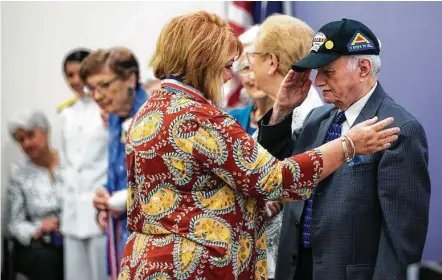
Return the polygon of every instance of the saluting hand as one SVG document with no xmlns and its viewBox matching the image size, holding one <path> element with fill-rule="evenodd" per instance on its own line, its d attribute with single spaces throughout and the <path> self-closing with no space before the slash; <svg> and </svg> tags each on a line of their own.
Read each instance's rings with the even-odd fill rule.
<svg viewBox="0 0 442 280">
<path fill-rule="evenodd" d="M 270 125 L 276 124 L 283 118 L 304 102 L 308 95 L 312 82 L 309 77 L 310 77 L 311 70 L 303 72 L 297 72 L 290 70 L 282 82 L 275 102 L 273 108 L 273 113 L 270 121 Z"/>
</svg>

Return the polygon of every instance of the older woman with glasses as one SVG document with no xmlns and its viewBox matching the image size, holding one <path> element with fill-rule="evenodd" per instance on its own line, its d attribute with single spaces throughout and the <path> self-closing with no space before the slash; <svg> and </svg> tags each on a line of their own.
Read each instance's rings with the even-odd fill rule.
<svg viewBox="0 0 442 280">
<path fill-rule="evenodd" d="M 254 50 L 246 54 L 252 70 L 255 75 L 255 82 L 258 88 L 264 92 L 271 100 L 275 101 L 282 82 L 289 71 L 292 64 L 306 55 L 310 49 L 311 39 L 313 36 L 313 31 L 307 24 L 300 20 L 291 16 L 285 15 L 272 15 L 265 20 L 262 24 L 256 39 Z M 280 232 L 282 223 L 282 213 L 279 213 L 269 221 L 267 228 L 267 239 L 268 253 L 267 257 L 268 265 L 269 279 L 273 279 L 275 275 L 275 271 Z M 306 99 L 293 111 L 292 126 L 291 124 L 292 131 L 301 127 L 307 115 L 313 108 L 321 106 L 323 103 L 316 89 L 312 86 Z M 280 205 L 275 203 L 268 205 L 272 210 L 272 216 L 281 210 Z"/>
<path fill-rule="evenodd" d="M 98 219 L 101 226 L 106 229 L 108 240 L 108 256 L 109 270 L 112 279 L 116 279 L 123 249 L 128 235 L 126 227 L 127 217 L 126 212 L 127 190 L 127 173 L 125 161 L 125 144 L 128 128 L 136 112 L 147 99 L 148 95 L 139 83 L 139 64 L 134 54 L 126 48 L 115 48 L 108 50 L 98 50 L 92 53 L 82 62 L 80 74 L 86 85 L 84 89 L 87 94 L 91 95 L 103 110 L 109 114 L 108 121 L 109 136 L 107 184 L 97 191 L 94 200 L 95 207 L 99 210 Z"/>
<path fill-rule="evenodd" d="M 239 38 L 245 48 L 245 52 L 241 55 L 236 64 L 237 68 L 244 91 L 251 97 L 253 104 L 242 108 L 234 109 L 229 112 L 241 125 L 249 135 L 256 135 L 256 131 L 258 127 L 257 122 L 273 105 L 274 101 L 270 98 L 262 91 L 257 88 L 253 73 L 251 70 L 249 62 L 246 56 L 246 52 L 253 50 L 253 44 L 256 38 L 256 35 L 259 29 L 258 24 L 242 34 Z"/>
<path fill-rule="evenodd" d="M 62 238 L 59 232 L 61 210 L 62 206 L 61 195 L 64 189 L 63 170 L 59 155 L 49 144 L 49 123 L 45 115 L 37 111 L 31 111 L 19 115 L 8 123 L 9 133 L 20 147 L 28 158 L 12 166 L 9 175 L 8 195 L 10 212 L 10 219 L 8 225 L 9 232 L 15 240 L 13 257 L 16 271 L 22 273 L 30 280 L 63 280 L 63 245 Z"/>
<path fill-rule="evenodd" d="M 307 55 L 310 49 L 311 43 L 311 39 L 314 33 L 311 27 L 304 22 L 292 16 L 276 14 L 267 18 L 261 25 L 255 44 L 255 49 L 251 52 L 246 53 L 248 61 L 254 74 L 256 86 L 261 90 L 265 92 L 268 97 L 274 101 L 276 100 L 280 86 L 284 78 L 290 70 L 292 64 Z M 312 109 L 324 105 L 317 90 L 312 86 L 307 97 L 300 106 L 293 111 L 292 131 L 301 127 L 305 118 Z"/>
</svg>

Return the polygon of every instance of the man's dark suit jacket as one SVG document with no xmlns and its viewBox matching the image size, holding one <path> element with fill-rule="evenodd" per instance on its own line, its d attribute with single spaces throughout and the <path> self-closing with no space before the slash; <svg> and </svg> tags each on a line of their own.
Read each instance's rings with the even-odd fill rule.
<svg viewBox="0 0 442 280">
<path fill-rule="evenodd" d="M 313 202 L 311 228 L 311 240 L 313 256 L 313 280 L 387 280 L 404 279 L 407 265 L 421 261 L 428 225 L 430 194 L 430 180 L 428 170 L 428 148 L 424 129 L 416 119 L 387 95 L 379 83 L 353 125 L 376 116 L 381 120 L 390 117 L 394 117 L 394 126 L 400 127 L 399 139 L 393 143 L 389 149 L 373 154 L 358 156 L 351 162 L 344 165 L 316 187 Z M 325 105 L 312 111 L 307 117 L 302 128 L 291 135 L 291 114 L 275 126 L 267 126 L 272 112 L 268 112 L 260 122 L 259 143 L 280 160 L 322 145 L 325 139 L 326 133 L 337 111 L 334 105 Z M 287 203 L 283 210 L 283 222 L 276 271 L 276 280 L 293 279 L 297 263 L 298 248 L 303 245 L 300 241 L 301 219 L 305 201 Z"/>
</svg>

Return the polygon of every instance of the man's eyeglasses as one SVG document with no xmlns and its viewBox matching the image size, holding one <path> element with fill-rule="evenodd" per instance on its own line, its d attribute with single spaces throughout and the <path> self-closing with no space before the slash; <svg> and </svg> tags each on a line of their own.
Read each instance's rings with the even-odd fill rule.
<svg viewBox="0 0 442 280">
<path fill-rule="evenodd" d="M 101 92 L 104 90 L 108 89 L 112 83 L 118 80 L 120 78 L 117 76 L 110 80 L 110 81 L 98 83 L 97 86 L 95 86 L 88 84 L 83 87 L 83 92 L 87 95 L 91 95 L 97 90 Z"/>
</svg>

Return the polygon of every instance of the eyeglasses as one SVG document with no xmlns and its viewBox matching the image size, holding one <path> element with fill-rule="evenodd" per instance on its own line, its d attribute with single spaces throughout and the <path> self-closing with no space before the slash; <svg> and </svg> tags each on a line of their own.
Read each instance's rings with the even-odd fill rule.
<svg viewBox="0 0 442 280">
<path fill-rule="evenodd" d="M 116 81 L 120 79 L 120 77 L 116 76 L 110 80 L 106 82 L 101 82 L 96 85 L 98 86 L 94 86 L 89 84 L 84 86 L 83 88 L 83 92 L 87 95 L 91 95 L 97 90 L 101 92 L 104 90 L 108 89 L 111 84 Z"/>
<path fill-rule="evenodd" d="M 256 54 L 257 55 L 267 55 L 270 53 L 264 52 L 247 52 L 246 55 L 247 60 L 250 65 L 253 60 L 254 60 Z"/>
<path fill-rule="evenodd" d="M 247 60 L 250 65 L 251 63 L 255 58 L 254 56 L 256 55 L 260 55 L 264 56 L 267 55 L 271 55 L 273 54 L 275 56 L 278 63 L 279 65 L 279 57 L 276 55 L 272 53 L 268 52 L 247 52 L 246 55 Z"/>
</svg>

